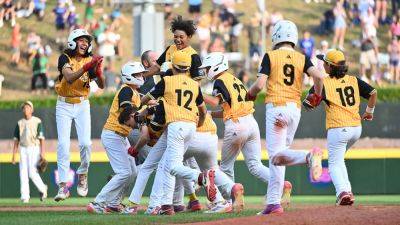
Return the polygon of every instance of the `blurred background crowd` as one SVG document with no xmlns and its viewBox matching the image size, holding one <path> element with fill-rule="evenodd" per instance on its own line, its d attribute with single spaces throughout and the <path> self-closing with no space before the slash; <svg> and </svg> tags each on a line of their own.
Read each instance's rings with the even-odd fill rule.
<svg viewBox="0 0 400 225">
<path fill-rule="evenodd" d="M 30 67 L 31 82 L 29 86 L 32 91 L 48 94 L 54 85 L 54 78 L 58 76 L 55 63 L 49 59 L 56 59 L 64 48 L 68 34 L 72 29 L 85 28 L 94 36 L 96 53 L 105 58 L 106 91 L 115 91 L 119 84 L 119 65 L 132 58 L 131 50 L 122 44 L 122 39 L 132 40 L 132 27 L 123 26 L 132 20 L 132 7 L 114 0 L 0 0 L 0 31 L 4 32 L 6 27 L 11 31 L 8 49 L 9 57 L 4 61 L 0 61 L 0 73 L 8 73 L 4 68 L 5 63 L 9 68 Z M 351 74 L 360 76 L 364 80 L 380 87 L 400 84 L 400 17 L 399 8 L 400 0 L 340 0 L 336 1 L 326 0 L 305 0 L 304 4 L 315 7 L 315 5 L 324 4 L 327 10 L 317 12 L 320 16 L 315 26 L 307 23 L 298 24 L 300 28 L 298 49 L 311 59 L 323 71 L 322 63 L 314 56 L 325 52 L 330 48 L 337 48 L 352 56 L 350 64 Z M 238 11 L 237 4 L 256 4 L 251 0 L 211 0 L 212 7 L 205 9 L 203 0 L 173 1 L 167 0 L 156 9 L 164 12 L 167 43 L 173 38 L 168 31 L 169 21 L 177 15 L 177 9 L 186 6 L 183 14 L 184 18 L 192 19 L 197 23 L 196 40 L 194 46 L 201 57 L 210 52 L 220 51 L 227 54 L 236 75 L 248 86 L 254 78 L 264 53 L 261 29 L 265 29 L 269 41 L 271 27 L 278 21 L 285 18 L 285 12 L 271 9 L 267 5 L 265 13 Z M 54 39 L 42 38 L 34 29 L 47 21 L 53 22 L 52 29 L 47 31 Z M 23 27 L 23 20 L 30 20 L 31 27 Z M 356 34 L 349 35 L 349 30 L 357 30 Z M 309 85 L 310 81 L 305 79 L 305 84 Z M 94 86 L 93 92 L 99 92 Z"/>
</svg>

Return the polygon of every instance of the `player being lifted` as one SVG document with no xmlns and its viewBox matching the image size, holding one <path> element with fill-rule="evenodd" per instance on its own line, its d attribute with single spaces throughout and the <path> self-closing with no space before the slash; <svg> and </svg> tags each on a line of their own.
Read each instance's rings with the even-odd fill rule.
<svg viewBox="0 0 400 225">
<path fill-rule="evenodd" d="M 111 105 L 109 116 L 105 124 L 101 135 L 101 139 L 113 170 L 115 174 L 112 178 L 102 189 L 93 202 L 89 203 L 87 207 L 87 211 L 93 213 L 106 213 L 111 211 L 115 211 L 128 214 L 132 214 L 132 209 L 136 214 L 136 210 L 129 207 L 122 208 L 120 207 L 124 192 L 128 185 L 132 183 L 137 173 L 135 159 L 128 154 L 130 146 L 127 137 L 132 128 L 119 123 L 118 118 L 124 108 L 134 108 L 135 110 L 140 107 L 140 96 L 138 90 L 144 81 L 142 75 L 146 71 L 140 62 L 128 62 L 121 68 L 121 79 L 123 83 L 120 89 L 116 94 Z"/>
<path fill-rule="evenodd" d="M 190 55 L 191 59 L 191 65 L 189 71 L 191 76 L 195 81 L 200 79 L 204 76 L 198 68 L 201 64 L 201 59 L 195 50 L 191 47 L 189 42 L 196 31 L 196 27 L 194 21 L 190 20 L 183 20 L 181 16 L 179 16 L 172 21 L 170 29 L 173 35 L 174 44 L 168 46 L 161 56 L 157 59 L 156 64 L 152 65 L 149 69 L 149 71 L 145 73 L 144 77 L 152 76 L 160 72 L 160 68 L 164 62 L 172 62 L 172 55 L 177 51 L 183 51 Z M 169 70 L 167 74 L 171 75 L 173 71 Z"/>
<path fill-rule="evenodd" d="M 102 75 L 102 57 L 96 56 L 92 56 L 92 37 L 85 29 L 75 29 L 69 34 L 67 48 L 58 60 L 58 69 L 60 73 L 55 87 L 58 97 L 56 108 L 56 119 L 58 139 L 57 154 L 57 162 L 59 177 L 59 189 L 54 201 L 65 200 L 69 195 L 69 191 L 66 185 L 68 180 L 68 174 L 70 167 L 70 158 L 69 154 L 71 126 L 72 120 L 74 120 L 78 138 L 80 151 L 81 164 L 77 171 L 78 177 L 77 193 L 81 196 L 86 196 L 88 192 L 88 188 L 87 175 L 90 162 L 91 146 L 91 128 L 90 105 L 88 98 L 91 80 L 95 80 L 97 84 L 100 88 L 104 88 L 104 78 Z"/>
<path fill-rule="evenodd" d="M 322 161 L 322 152 L 318 149 L 313 149 L 309 154 L 299 151 L 294 151 L 289 148 L 292 142 L 300 119 L 301 109 L 301 97 L 303 73 L 306 73 L 313 78 L 315 86 L 316 92 L 313 96 L 313 104 L 317 105 L 321 101 L 322 83 L 323 76 L 306 56 L 294 50 L 295 45 L 298 43 L 298 33 L 296 25 L 292 22 L 287 20 L 281 20 L 274 25 L 272 33 L 272 44 L 273 50 L 266 53 L 263 58 L 260 69 L 258 78 L 249 90 L 247 94 L 247 99 L 255 99 L 256 95 L 267 85 L 265 101 L 266 107 L 266 143 L 269 156 L 269 160 L 270 178 L 268 184 L 266 207 L 260 214 L 283 213 L 283 209 L 280 203 L 284 184 L 285 170 L 285 165 L 308 164 L 311 169 L 312 180 L 318 180 L 322 172 L 321 159 Z"/>
<path fill-rule="evenodd" d="M 336 194 L 337 198 L 336 205 L 352 205 L 355 201 L 344 160 L 345 152 L 359 139 L 362 130 L 361 123 L 361 119 L 369 121 L 373 120 L 373 114 L 377 99 L 377 91 L 372 87 L 360 79 L 354 76 L 347 75 L 347 67 L 344 54 L 340 51 L 331 49 L 324 55 L 317 55 L 317 58 L 324 61 L 324 68 L 329 76 L 323 80 L 323 85 L 322 98 L 325 103 L 327 138 L 329 172 L 336 190 Z M 314 109 L 314 104 L 310 100 L 315 91 L 312 87 L 307 98 L 303 101 L 303 105 L 308 109 Z M 359 114 L 360 97 L 368 99 L 367 107 L 361 118 Z"/>
</svg>

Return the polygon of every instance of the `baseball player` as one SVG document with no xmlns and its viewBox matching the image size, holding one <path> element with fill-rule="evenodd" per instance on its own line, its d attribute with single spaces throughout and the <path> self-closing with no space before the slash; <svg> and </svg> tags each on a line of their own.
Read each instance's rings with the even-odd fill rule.
<svg viewBox="0 0 400 225">
<path fill-rule="evenodd" d="M 183 165 L 183 156 L 188 143 L 192 138 L 196 130 L 196 122 L 198 126 L 203 125 L 206 115 L 206 109 L 199 85 L 198 83 L 186 75 L 191 66 L 191 57 L 186 51 L 176 51 L 172 57 L 172 69 L 174 76 L 169 76 L 165 77 L 157 84 L 153 90 L 141 99 L 142 104 L 146 104 L 152 99 L 156 99 L 163 96 L 165 100 L 164 108 L 166 117 L 167 132 L 164 132 L 159 141 L 166 139 L 167 143 L 167 147 L 162 158 L 162 170 L 160 170 L 160 164 L 157 173 L 163 173 L 163 183 L 162 187 L 163 193 L 163 204 L 159 213 L 169 215 L 174 214 L 172 203 L 173 203 L 173 191 L 175 183 L 175 177 L 172 175 L 179 175 L 183 177 L 186 175 L 191 176 L 192 180 L 204 186 L 208 198 L 211 202 L 215 200 L 217 190 L 214 184 L 215 170 L 207 170 L 202 173 Z"/>
<path fill-rule="evenodd" d="M 229 198 L 234 195 L 234 210 L 239 213 L 244 207 L 243 194 L 244 190 L 242 184 L 236 184 L 218 168 L 217 158 L 218 138 L 216 134 L 216 126 L 209 114 L 207 114 L 206 119 L 202 127 L 198 127 L 193 139 L 189 142 L 187 150 L 184 155 L 185 163 L 192 168 L 197 168 L 204 170 L 215 168 L 216 176 L 215 180 L 216 184 L 222 188 L 222 192 Z M 152 119 L 148 124 L 148 130 L 163 130 L 165 125 L 165 115 L 164 104 L 161 99 L 157 106 L 149 109 L 149 113 L 153 114 Z M 187 208 L 188 211 L 197 211 L 202 208 L 196 196 L 192 183 L 187 181 L 193 180 L 191 176 L 182 176 L 179 182 L 185 186 L 185 191 L 189 196 L 189 204 Z M 206 213 L 216 213 L 231 212 L 232 208 L 231 204 L 227 202 L 217 193 L 217 200 L 211 203 L 210 210 Z M 155 179 L 150 199 L 149 208 L 151 209 L 161 205 L 162 198 L 162 191 L 159 187 L 159 173 Z M 174 211 L 179 212 L 185 210 L 182 206 L 183 190 L 182 185 L 176 185 L 174 197 Z M 144 187 L 137 189 L 142 182 L 147 182 L 148 177 L 143 181 L 137 181 L 131 196 L 130 200 L 138 204 L 143 193 Z M 144 169 L 154 170 L 157 165 L 154 163 L 152 167 L 148 166 L 148 162 L 147 158 L 140 171 Z M 132 124 L 133 116 L 120 119 L 127 124 Z M 152 152 L 159 147 L 165 149 L 166 146 L 161 147 L 159 143 L 158 141 Z M 159 155 L 158 160 L 161 160 L 161 155 Z M 195 177 L 194 173 L 192 176 Z"/>
<path fill-rule="evenodd" d="M 44 158 L 44 141 L 43 126 L 40 119 L 32 115 L 34 110 L 32 102 L 28 101 L 23 103 L 22 107 L 24 118 L 18 121 L 14 133 L 14 145 L 12 159 L 12 163 L 15 164 L 15 156 L 20 146 L 20 157 L 19 166 L 21 199 L 23 203 L 28 203 L 30 198 L 29 177 L 40 192 L 40 200 L 43 201 L 47 196 L 47 191 L 48 187 L 43 182 L 37 170 L 37 164 L 40 158 Z"/>
<path fill-rule="evenodd" d="M 87 196 L 88 190 L 87 175 L 90 161 L 91 145 L 91 129 L 90 106 L 88 98 L 90 88 L 89 83 L 94 79 L 100 88 L 104 88 L 104 78 L 102 75 L 102 57 L 96 56 L 92 56 L 92 37 L 85 29 L 75 29 L 69 34 L 67 48 L 58 60 L 58 69 L 60 73 L 55 87 L 58 97 L 56 108 L 56 118 L 58 138 L 57 157 L 57 163 L 59 176 L 60 180 L 58 194 L 54 197 L 55 201 L 60 201 L 66 199 L 69 195 L 69 191 L 66 185 L 68 178 L 68 172 L 70 168 L 70 159 L 69 154 L 71 126 L 72 120 L 74 120 L 77 132 L 80 150 L 81 164 L 77 171 L 78 177 L 77 193 L 81 196 Z"/>
<path fill-rule="evenodd" d="M 348 69 L 343 52 L 333 49 L 328 51 L 325 55 L 317 55 L 317 58 L 324 62 L 324 68 L 329 76 L 323 80 L 323 87 L 322 96 L 325 103 L 328 150 L 328 155 L 329 172 L 336 190 L 336 205 L 352 205 L 355 199 L 353 195 L 344 160 L 345 152 L 359 139 L 362 130 L 361 123 L 361 119 L 369 121 L 373 120 L 373 114 L 377 99 L 377 91 L 371 86 L 355 76 L 346 75 Z M 361 118 L 359 114 L 360 97 L 368 99 L 368 103 L 364 113 Z M 309 109 L 314 109 L 308 97 L 303 102 L 304 106 Z M 312 87 L 309 92 L 311 96 L 315 92 L 314 87 Z"/>
<path fill-rule="evenodd" d="M 311 176 L 313 180 L 318 180 L 322 173 L 322 168 L 321 163 L 322 157 L 322 153 L 320 149 L 315 148 L 309 154 L 299 151 L 294 151 L 289 148 L 292 142 L 300 119 L 301 107 L 301 96 L 303 73 L 307 74 L 313 78 L 316 90 L 313 96 L 313 104 L 317 105 L 321 100 L 323 74 L 321 74 L 306 56 L 294 50 L 295 45 L 298 43 L 298 33 L 296 25 L 292 22 L 287 20 L 281 20 L 274 25 L 272 33 L 272 44 L 273 50 L 267 52 L 264 56 L 261 64 L 258 78 L 248 91 L 246 99 L 254 100 L 256 96 L 267 84 L 265 101 L 266 105 L 266 143 L 269 156 L 269 162 L 270 176 L 268 184 L 266 207 L 260 214 L 283 213 L 283 209 L 280 203 L 284 184 L 285 170 L 285 165 L 308 164 L 311 169 Z"/>
<path fill-rule="evenodd" d="M 112 168 L 115 174 L 112 178 L 102 189 L 93 202 L 89 203 L 86 210 L 91 213 L 106 213 L 110 211 L 115 211 L 127 214 L 136 213 L 136 210 L 129 207 L 121 208 L 120 205 L 126 186 L 130 184 L 136 176 L 137 172 L 136 168 L 135 159 L 128 154 L 130 145 L 127 138 L 131 128 L 122 124 L 118 120 L 119 114 L 126 108 L 133 108 L 135 111 L 140 105 L 140 96 L 138 90 L 144 81 L 142 75 L 146 71 L 139 62 L 128 62 L 121 68 L 121 79 L 123 83 L 120 89 L 116 94 L 111 105 L 109 116 L 104 126 L 101 136 L 102 142 L 110 162 Z"/>
<path fill-rule="evenodd" d="M 161 56 L 157 59 L 156 64 L 152 65 L 144 75 L 146 77 L 152 76 L 160 72 L 160 68 L 164 62 L 172 62 L 172 55 L 177 51 L 183 51 L 187 53 L 191 56 L 191 65 L 189 71 L 190 74 L 193 79 L 197 80 L 201 79 L 204 75 L 198 68 L 201 64 L 201 59 L 195 50 L 191 47 L 189 43 L 192 37 L 196 31 L 196 27 L 194 21 L 190 20 L 183 20 L 181 16 L 176 17 L 178 18 L 173 19 L 170 29 L 173 34 L 174 44 L 168 46 Z M 171 75 L 173 70 L 168 70 L 167 74 Z"/>
</svg>

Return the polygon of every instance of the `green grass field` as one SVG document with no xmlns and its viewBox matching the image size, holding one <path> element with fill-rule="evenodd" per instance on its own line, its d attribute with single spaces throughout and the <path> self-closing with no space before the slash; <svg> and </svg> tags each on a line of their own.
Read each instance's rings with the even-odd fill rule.
<svg viewBox="0 0 400 225">
<path fill-rule="evenodd" d="M 21 224 L 25 225 L 38 224 L 82 224 L 86 225 L 93 224 L 138 224 L 142 225 L 149 224 L 160 224 L 183 223 L 218 220 L 220 219 L 249 216 L 252 216 L 262 209 L 263 200 L 263 196 L 246 196 L 246 205 L 248 209 L 239 214 L 223 214 L 213 215 L 200 213 L 181 213 L 174 216 L 149 216 L 145 215 L 141 212 L 135 216 L 113 214 L 105 215 L 97 215 L 89 214 L 85 211 L 62 211 L 58 212 L 52 211 L 1 211 L 5 207 L 11 207 L 21 209 L 21 207 L 27 207 L 28 210 L 30 207 L 51 206 L 84 206 L 93 198 L 73 198 L 61 203 L 57 203 L 49 199 L 45 202 L 41 203 L 36 199 L 32 199 L 30 203 L 26 204 L 22 204 L 18 199 L 0 199 L 0 220 L 0 224 Z M 335 196 L 293 196 L 292 201 L 291 208 L 287 209 L 290 211 L 303 206 L 316 205 L 333 205 L 335 200 Z M 400 195 L 372 195 L 370 196 L 356 196 L 356 205 L 400 205 Z M 146 198 L 143 205 L 147 203 L 148 199 Z M 201 202 L 205 202 L 204 198 Z"/>
</svg>

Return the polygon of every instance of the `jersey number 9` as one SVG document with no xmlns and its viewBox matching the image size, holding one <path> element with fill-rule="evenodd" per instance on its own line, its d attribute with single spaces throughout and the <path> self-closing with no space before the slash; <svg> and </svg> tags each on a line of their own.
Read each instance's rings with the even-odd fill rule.
<svg viewBox="0 0 400 225">
<path fill-rule="evenodd" d="M 288 86 L 289 86 L 293 85 L 294 81 L 294 66 L 290 64 L 285 64 L 283 67 L 283 72 L 286 78 L 284 79 L 284 83 Z"/>
</svg>

